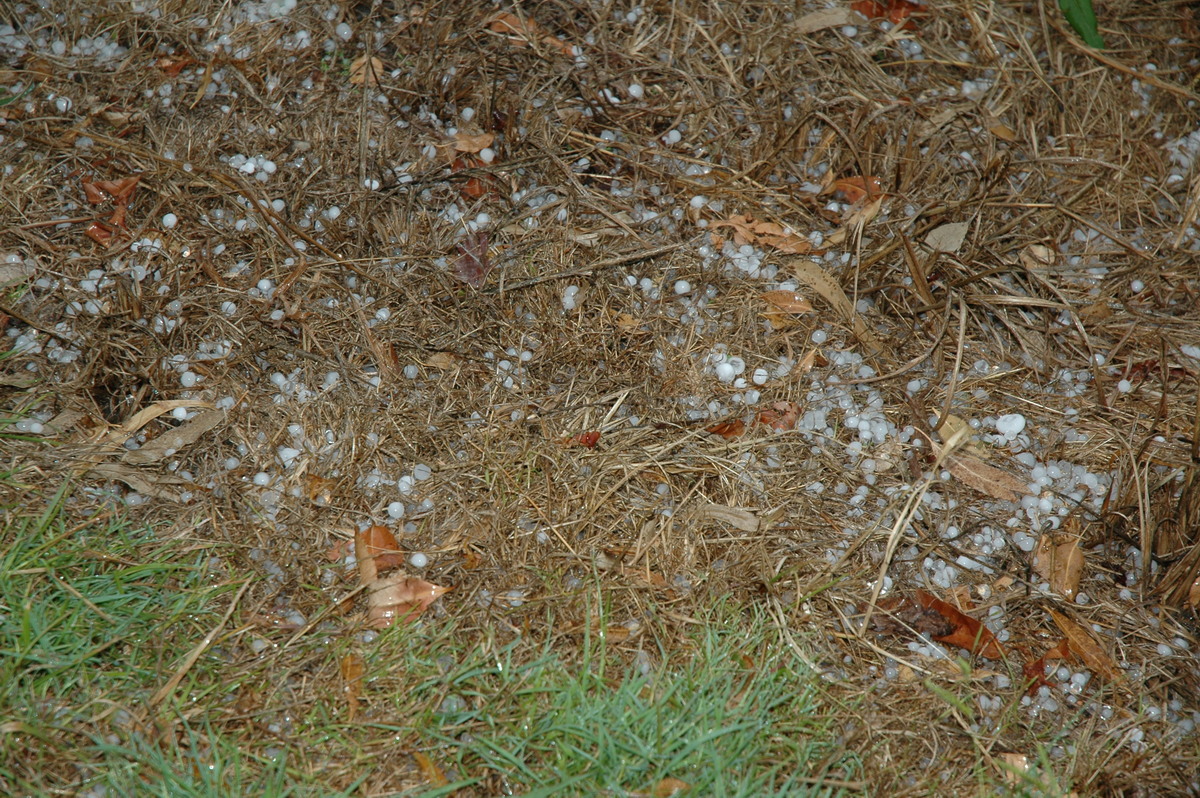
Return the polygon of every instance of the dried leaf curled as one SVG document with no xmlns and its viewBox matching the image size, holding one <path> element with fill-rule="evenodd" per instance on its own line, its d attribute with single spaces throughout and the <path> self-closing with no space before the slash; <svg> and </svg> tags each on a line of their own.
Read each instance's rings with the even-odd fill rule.
<svg viewBox="0 0 1200 798">
<path fill-rule="evenodd" d="M 456 249 L 459 254 L 454 265 L 454 274 L 462 281 L 475 288 L 481 287 L 484 283 L 493 266 L 488 254 L 489 236 L 484 230 L 468 234 L 464 240 L 457 245 Z"/>
</svg>

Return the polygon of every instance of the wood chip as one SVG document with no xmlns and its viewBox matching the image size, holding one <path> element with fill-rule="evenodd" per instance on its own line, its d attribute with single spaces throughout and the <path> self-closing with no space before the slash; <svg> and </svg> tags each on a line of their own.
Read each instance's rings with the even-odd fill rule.
<svg viewBox="0 0 1200 798">
<path fill-rule="evenodd" d="M 1051 609 L 1046 609 L 1066 638 L 1073 653 L 1080 657 L 1086 666 L 1099 676 L 1111 682 L 1119 682 L 1124 678 L 1124 674 L 1103 649 L 1092 633 L 1066 615 Z"/>
</svg>

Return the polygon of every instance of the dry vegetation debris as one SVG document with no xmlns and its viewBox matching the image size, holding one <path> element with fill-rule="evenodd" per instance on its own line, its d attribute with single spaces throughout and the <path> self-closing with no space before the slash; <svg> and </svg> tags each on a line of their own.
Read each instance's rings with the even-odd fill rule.
<svg viewBox="0 0 1200 798">
<path fill-rule="evenodd" d="M 596 581 L 613 627 L 626 629 L 628 656 L 661 657 L 683 638 L 690 609 L 721 595 L 778 608 L 780 621 L 815 640 L 810 655 L 854 710 L 845 734 L 880 793 L 923 789 L 935 764 L 950 792 L 974 783 L 974 765 L 1046 746 L 1049 769 L 1084 794 L 1195 791 L 1200 690 L 1195 617 L 1200 590 L 1200 405 L 1198 22 L 1186 3 L 1108 3 L 1100 20 L 1111 51 L 1089 52 L 1045 3 L 871 4 L 899 25 L 819 4 L 737 3 L 343 4 L 61 3 L 44 10 L 18 3 L 0 19 L 0 163 L 3 169 L 4 405 L 22 436 L 4 441 L 7 503 L 37 500 L 68 475 L 83 485 L 72 511 L 115 506 L 189 546 L 207 546 L 221 575 L 257 576 L 245 599 L 285 637 L 316 628 L 359 634 L 362 608 L 337 603 L 356 586 L 350 539 L 379 524 L 393 529 L 409 569 L 455 590 L 427 607 L 423 623 L 457 622 L 462 636 L 548 636 L 547 611 L 565 628 L 586 628 Z M 261 646 L 229 644 L 231 667 L 260 655 Z M 962 688 L 971 712 L 927 698 Z M 342 659 L 342 679 L 358 686 L 363 661 Z M 952 661 L 959 649 L 977 652 L 967 675 Z M 316 700 L 295 686 L 293 708 Z M 401 681 L 380 673 L 375 690 Z"/>
</svg>

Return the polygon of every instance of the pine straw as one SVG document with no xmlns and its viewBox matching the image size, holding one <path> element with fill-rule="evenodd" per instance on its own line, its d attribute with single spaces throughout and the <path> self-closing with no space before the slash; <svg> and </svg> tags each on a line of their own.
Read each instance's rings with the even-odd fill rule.
<svg viewBox="0 0 1200 798">
<path fill-rule="evenodd" d="M 241 52 L 210 57 L 193 19 L 211 4 L 173 3 L 156 21 L 118 4 L 46 21 L 46 35 L 71 40 L 106 29 L 131 52 L 111 70 L 81 70 L 46 52 L 27 57 L 11 78 L 39 82 L 30 99 L 8 109 L 0 160 L 9 165 L 0 250 L 20 253 L 56 284 L 5 299 L 14 326 L 66 324 L 82 358 L 67 366 L 28 356 L 7 361 L 14 375 L 33 362 L 42 381 L 30 392 L 5 388 L 7 409 L 78 414 L 61 447 L 9 441 L 7 461 L 22 481 L 50 490 L 66 471 L 115 501 L 129 488 L 86 474 L 87 442 L 151 402 L 185 395 L 166 359 L 222 338 L 234 344 L 228 358 L 192 364 L 204 379 L 196 398 L 238 398 L 224 424 L 168 461 L 141 469 L 147 482 L 188 472 L 199 488 L 187 503 L 155 499 L 133 514 L 225 559 L 232 574 L 260 574 L 251 548 L 285 566 L 286 580 L 253 586 L 254 607 L 288 604 L 313 617 L 328 610 L 331 594 L 312 588 L 332 544 L 383 513 L 395 493 L 362 487 L 373 470 L 396 477 L 422 462 L 435 468 L 418 493 L 434 502 L 402 544 L 431 554 L 430 579 L 456 589 L 433 610 L 431 624 L 454 617 L 463 640 L 551 636 L 567 658 L 580 639 L 541 625 L 549 610 L 564 630 L 590 624 L 584 592 L 569 586 L 599 568 L 611 620 L 647 623 L 646 651 L 679 644 L 693 609 L 727 593 L 743 602 L 776 601 L 813 646 L 848 708 L 846 744 L 861 751 L 869 784 L 886 794 L 969 791 L 1002 751 L 1032 753 L 1034 742 L 1076 747 L 1051 770 L 1082 793 L 1173 793 L 1185 788 L 1200 759 L 1195 736 L 1180 740 L 1141 714 L 1144 705 L 1200 701 L 1195 656 L 1163 658 L 1154 647 L 1182 635 L 1196 651 L 1195 616 L 1185 591 L 1200 570 L 1196 530 L 1196 366 L 1178 348 L 1200 343 L 1195 253 L 1177 247 L 1199 184 L 1168 185 L 1165 143 L 1194 129 L 1196 96 L 1186 83 L 1197 55 L 1194 17 L 1184 4 L 1107 3 L 1101 24 L 1112 48 L 1100 62 L 1083 51 L 1046 4 L 934 3 L 917 34 L 925 57 L 903 60 L 891 35 L 862 28 L 855 47 L 831 30 L 797 38 L 784 5 L 692 2 L 648 7 L 642 24 L 615 24 L 608 6 L 549 2 L 522 11 L 571 44 L 590 38 L 585 69 L 543 47 L 517 48 L 487 29 L 476 3 L 443 3 L 404 24 L 357 6 L 344 20 L 381 31 L 373 50 L 385 63 L 381 105 L 347 86 L 348 64 L 362 52 L 361 35 L 329 57 L 315 48 L 285 55 L 277 42 L 302 26 L 322 42 L 337 24 L 300 9 L 281 25 L 242 25 L 232 39 Z M 1105 629 L 1109 653 L 1136 676 L 1123 686 L 1089 685 L 1114 720 L 1063 712 L 1030 720 L 1014 684 L 998 724 L 972 728 L 915 679 L 874 689 L 885 656 L 909 658 L 902 641 L 859 636 L 843 614 L 870 596 L 891 523 L 907 492 L 874 507 L 884 488 L 913 480 L 905 458 L 879 476 L 865 517 L 847 521 L 845 496 L 803 490 L 811 482 L 861 484 L 841 452 L 852 432 L 821 450 L 798 436 L 755 429 L 734 442 L 706 435 L 678 397 L 726 398 L 731 391 L 696 366 L 715 343 L 746 356 L 748 369 L 805 354 L 811 329 L 839 321 L 823 304 L 795 330 L 770 332 L 759 317 L 762 284 L 703 265 L 693 227 L 666 236 L 628 216 L 658 186 L 682 208 L 698 193 L 739 212 L 829 234 L 836 225 L 786 180 L 820 163 L 837 176 L 878 175 L 893 198 L 838 276 L 848 293 L 875 301 L 868 318 L 889 344 L 875 362 L 889 420 L 926 429 L 955 381 L 954 412 L 964 417 L 1023 412 L 1042 453 L 1117 475 L 1102 517 L 1085 515 L 1089 604 L 1073 614 Z M 78 176 L 116 179 L 141 174 L 130 230 L 166 240 L 159 284 L 115 277 L 102 314 L 65 315 L 88 271 L 146 258 L 98 246 L 58 218 L 89 217 Z M 944 526 L 1003 525 L 1010 511 L 963 485 L 940 485 L 957 509 L 924 514 L 915 561 L 896 559 L 889 572 L 900 586 L 921 582 L 923 557 L 956 558 Z M 506 130 L 496 165 L 455 171 L 421 152 L 443 132 L 402 107 L 420 105 L 445 121 L 466 105 L 479 113 L 463 130 Z M 1014 638 L 1041 652 L 1058 634 L 1044 609 L 1057 601 L 1028 591 L 1028 556 L 1014 549 L 1002 559 L 1011 584 L 979 607 L 1003 606 Z M 495 271 L 482 291 L 464 287 L 447 270 L 463 230 L 438 215 L 454 201 L 493 216 Z M 698 334 L 670 314 L 675 279 L 718 289 L 711 307 L 728 328 Z M 1080 269 L 1021 261 L 1030 244 L 1056 248 L 1083 227 L 1109 236 Z M 526 204 L 461 194 L 471 177 L 497 181 L 502 195 L 537 184 L 557 197 L 532 229 Z M 274 402 L 273 370 L 316 388 L 330 370 L 343 378 L 311 403 Z M 705 503 L 752 508 L 771 521 L 752 533 L 699 519 Z M 919 244 L 930 229 L 955 220 L 972 224 L 963 248 L 934 259 Z M 507 347 L 535 352 L 519 391 L 500 388 L 493 365 Z M 823 366 L 767 385 L 762 402 L 804 401 L 812 380 L 833 371 Z M 234 153 L 265 155 L 281 165 L 265 186 L 218 161 Z M 1131 545 L 1157 559 L 1128 602 L 1119 598 Z M 252 475 L 279 473 L 280 515 L 265 519 Z M 275 458 L 296 423 L 313 447 L 286 473 Z M 1060 367 L 1094 375 L 1085 395 L 1067 400 L 1053 379 Z M 299 226 L 307 206 L 343 209 L 318 235 Z M 199 63 L 172 79 L 152 63 L 161 54 L 193 55 Z M 664 289 L 658 303 L 623 285 L 622 274 L 648 275 Z M 913 664 L 973 702 L 973 684 L 914 660 Z M 239 96 L 203 96 L 207 70 L 221 70 Z M 1158 86 L 1138 115 L 1130 115 L 1132 75 Z M 661 153 L 713 168 L 704 181 L 654 158 Z M 294 678 L 285 701 L 300 714 L 317 699 Z M 995 79 L 983 101 L 960 97 L 963 79 Z M 173 299 L 184 306 L 173 332 L 151 330 Z M 905 392 L 916 359 L 932 387 L 910 399 Z M 606 103 L 632 81 L 647 87 L 642 102 Z M 1014 55 L 965 63 L 961 51 L 986 52 L 997 41 Z M 270 302 L 246 293 L 263 278 L 285 286 Z M 591 429 L 604 433 L 595 451 L 565 443 Z M 242 231 L 210 220 L 216 211 L 256 222 Z M 518 588 L 529 594 L 520 608 L 487 599 Z M 579 310 L 562 311 L 561 290 L 580 284 Z M 782 467 L 746 469 L 743 456 L 765 461 L 769 448 Z M 1135 725 L 1148 730 L 1141 754 L 1123 736 Z M 659 137 L 682 122 L 684 143 L 668 148 Z M 171 110 L 143 95 L 173 85 Z M 830 346 L 857 348 L 848 330 L 835 329 Z M 977 359 L 1010 367 L 987 375 L 969 370 Z M 1066 421 L 1089 436 L 1085 445 L 1062 438 Z M 919 275 L 931 285 L 932 303 L 904 279 Z M 381 693 L 404 682 L 398 673 L 378 675 Z M 168 210 L 182 220 L 175 230 L 154 229 Z M 661 514 L 663 482 L 675 503 L 673 517 Z M 135 114 L 114 126 L 99 115 L 106 110 Z M 394 311 L 386 323 L 367 324 L 380 306 Z M 69 113 L 53 113 L 54 96 L 72 99 Z M 1127 372 L 1137 388 L 1121 395 L 1115 385 Z M 176 423 L 162 418 L 147 429 L 163 435 Z M 1099 353 L 1123 373 L 1091 366 Z M 302 672 L 280 653 L 281 673 Z M 282 214 L 258 205 L 282 197 Z M 1001 121 L 1012 142 L 988 131 Z M 836 566 L 825 551 L 849 551 Z"/>
</svg>

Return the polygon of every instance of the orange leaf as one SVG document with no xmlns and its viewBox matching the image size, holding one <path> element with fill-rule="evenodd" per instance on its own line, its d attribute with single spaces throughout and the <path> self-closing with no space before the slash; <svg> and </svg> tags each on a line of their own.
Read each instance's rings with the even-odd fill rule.
<svg viewBox="0 0 1200 798">
<path fill-rule="evenodd" d="M 949 634 L 935 637 L 937 641 L 962 648 L 990 659 L 997 659 L 1003 656 L 1003 650 L 991 631 L 977 620 L 967 615 L 951 605 L 922 590 L 917 590 L 916 595 L 917 601 L 922 607 L 934 610 L 953 625 L 954 631 Z"/>
<path fill-rule="evenodd" d="M 904 30 L 914 30 L 916 27 L 913 21 L 908 18 L 915 13 L 925 13 L 925 6 L 905 0 L 857 0 L 851 3 L 851 8 L 869 19 L 886 19 L 894 25 L 898 25 Z"/>
<path fill-rule="evenodd" d="M 595 448 L 601 436 L 601 431 L 588 431 L 590 432 L 581 433 L 569 439 L 566 443 L 568 446 L 573 445 L 579 445 L 589 449 Z"/>
<path fill-rule="evenodd" d="M 745 424 L 743 420 L 739 419 L 720 422 L 712 425 L 706 428 L 706 432 L 711 434 L 718 435 L 726 439 L 731 439 L 742 436 L 745 431 Z"/>
<path fill-rule="evenodd" d="M 735 214 L 726 220 L 712 222 L 709 228 L 730 227 L 734 228 L 734 242 L 740 245 L 749 243 L 772 247 L 788 254 L 805 254 L 812 251 L 813 247 L 807 238 L 787 231 L 779 223 L 758 221 L 747 215 Z"/>
<path fill-rule="evenodd" d="M 442 769 L 425 754 L 421 752 L 413 752 L 412 756 L 422 774 L 431 785 L 437 787 L 443 787 L 447 785 L 448 781 L 446 776 Z"/>
<path fill-rule="evenodd" d="M 833 194 L 835 199 L 839 201 L 854 204 L 867 197 L 874 197 L 880 195 L 882 191 L 880 179 L 875 176 L 862 177 L 858 176 L 836 180 L 820 193 L 825 194 Z"/>
<path fill-rule="evenodd" d="M 108 246 L 111 242 L 114 231 L 109 226 L 99 220 L 91 223 L 85 231 L 86 235 L 101 245 Z"/>
<path fill-rule="evenodd" d="M 91 204 L 100 204 L 107 201 L 108 197 L 95 183 L 88 181 L 83 181 L 82 186 L 85 192 L 85 199 Z"/>
<path fill-rule="evenodd" d="M 185 68 L 198 62 L 189 56 L 162 56 L 155 62 L 155 66 L 168 76 L 174 78 Z"/>
<path fill-rule="evenodd" d="M 762 294 L 760 298 L 774 307 L 789 313 L 805 313 L 813 311 L 813 307 L 809 301 L 794 291 L 782 290 L 774 290 Z"/>
<path fill-rule="evenodd" d="M 654 785 L 652 792 L 654 798 L 671 798 L 679 793 L 685 792 L 692 788 L 689 783 L 673 777 L 666 777 Z"/>
<path fill-rule="evenodd" d="M 109 194 L 117 204 L 128 204 L 134 193 L 140 180 L 140 176 L 133 176 L 114 181 L 100 181 L 95 184 L 97 188 Z"/>
<path fill-rule="evenodd" d="M 363 678 L 365 673 L 365 662 L 360 655 L 352 653 L 343 656 L 339 662 L 340 670 L 343 683 L 343 692 L 346 697 L 348 707 L 347 720 L 353 722 L 357 714 L 362 687 Z"/>
</svg>

